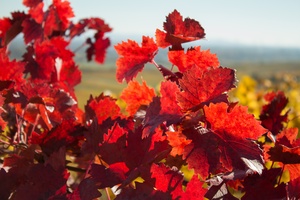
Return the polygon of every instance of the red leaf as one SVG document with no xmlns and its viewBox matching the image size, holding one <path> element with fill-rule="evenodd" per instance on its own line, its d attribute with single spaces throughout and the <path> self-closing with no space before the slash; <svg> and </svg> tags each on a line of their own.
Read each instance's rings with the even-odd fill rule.
<svg viewBox="0 0 300 200">
<path fill-rule="evenodd" d="M 98 190 L 96 186 L 96 182 L 90 177 L 82 180 L 79 185 L 73 192 L 73 193 L 67 195 L 68 199 L 73 200 L 91 199 L 95 199 L 100 197 L 101 195 L 101 194 Z"/>
<path fill-rule="evenodd" d="M 66 169 L 63 168 L 57 171 L 53 170 L 50 165 L 45 166 L 42 164 L 33 165 L 27 173 L 27 178 L 26 182 L 18 187 L 12 196 L 13 199 L 24 199 L 25 196 L 28 199 L 51 199 L 51 198 L 55 199 L 64 198 L 67 193 L 67 188 L 66 184 L 69 174 Z"/>
<path fill-rule="evenodd" d="M 215 68 L 219 67 L 220 64 L 216 55 L 217 54 L 212 54 L 211 55 L 210 50 L 205 50 L 201 51 L 200 46 L 193 48 L 189 48 L 185 54 L 183 50 L 179 50 L 169 51 L 168 53 L 168 57 L 171 63 L 177 66 L 180 72 L 184 72 L 188 70 L 194 66 L 205 69 L 205 70 L 211 67 Z"/>
<path fill-rule="evenodd" d="M 189 18 L 185 18 L 184 22 L 183 19 L 179 12 L 176 9 L 166 17 L 166 22 L 164 22 L 164 29 L 166 33 L 163 32 L 158 29 L 156 31 L 156 39 L 158 46 L 164 48 L 170 45 L 172 45 L 174 50 L 175 49 L 180 49 L 182 43 L 188 42 L 201 39 L 204 38 L 205 35 L 203 27 L 200 25 L 198 21 Z"/>
<path fill-rule="evenodd" d="M 25 63 L 16 61 L 17 60 L 10 61 L 8 56 L 6 52 L 6 48 L 0 48 L 0 69 L 1 67 L 0 74 L 0 80 L 3 81 L 13 81 L 18 85 L 22 85 L 24 82 L 23 76 L 23 72 L 25 68 Z"/>
<path fill-rule="evenodd" d="M 120 56 L 123 56 L 119 58 L 118 59 L 116 63 L 117 67 L 116 77 L 119 82 L 121 82 L 125 79 L 127 83 L 137 76 L 137 73 L 143 70 L 145 64 L 152 61 L 152 60 L 157 52 L 158 48 L 153 39 L 149 37 L 143 36 L 142 40 L 142 44 L 140 47 L 135 41 L 129 40 L 116 45 L 115 49 Z"/>
<path fill-rule="evenodd" d="M 74 14 L 71 7 L 70 6 L 70 2 L 68 1 L 57 0 L 53 0 L 53 4 L 49 6 L 48 13 L 46 13 L 47 19 L 46 17 L 44 28 L 44 33 L 46 36 L 50 36 L 55 31 L 65 31 L 69 26 L 70 25 L 69 18 L 74 17 Z"/>
<path fill-rule="evenodd" d="M 4 121 L 2 117 L 3 115 L 2 114 L 4 110 L 3 107 L 4 101 L 4 97 L 3 99 L 2 95 L 0 95 L 0 132 L 4 131 L 4 130 L 6 126 L 7 122 Z"/>
<path fill-rule="evenodd" d="M 41 41 L 43 37 L 43 29 L 41 25 L 37 23 L 32 19 L 28 18 L 29 19 L 25 19 L 22 24 L 24 36 L 24 40 L 26 44 L 30 43 L 32 41 L 36 40 Z"/>
<path fill-rule="evenodd" d="M 121 183 L 126 178 L 125 174 L 129 171 L 128 170 L 127 166 L 123 163 L 122 162 L 120 163 L 111 164 L 107 169 L 105 166 L 96 164 L 92 164 L 90 173 L 92 178 L 99 184 L 99 189 L 108 187 L 112 187 L 116 185 Z"/>
<path fill-rule="evenodd" d="M 284 129 L 281 133 L 277 135 L 276 140 L 275 146 L 272 147 L 268 145 L 265 145 L 265 153 L 266 151 L 265 158 L 266 160 L 270 160 L 274 162 L 280 162 L 279 164 L 284 168 L 288 170 L 290 175 L 290 180 L 294 180 L 298 178 L 300 175 L 300 139 L 297 139 L 298 132 L 298 128 L 291 128 L 287 129 Z"/>
<path fill-rule="evenodd" d="M 288 188 L 287 186 L 288 191 L 288 195 L 289 199 L 300 199 L 300 195 L 299 191 L 300 185 L 300 177 L 297 177 L 299 178 L 293 180 L 288 183 Z"/>
<path fill-rule="evenodd" d="M 95 113 L 97 117 L 98 123 L 100 124 L 105 120 L 110 117 L 110 118 L 115 119 L 120 116 L 121 116 L 120 107 L 116 104 L 116 100 L 108 96 L 104 96 L 103 94 L 100 94 L 98 97 L 94 98 L 91 96 L 88 102 L 88 107 L 90 107 Z"/>
<path fill-rule="evenodd" d="M 204 105 L 208 105 L 211 102 L 217 103 L 218 102 L 227 102 L 227 97 L 226 92 L 235 87 L 235 74 L 234 70 L 227 68 L 219 68 L 207 70 L 202 68 L 194 67 L 184 73 L 182 78 L 183 79 L 179 80 L 180 86 L 183 91 L 181 92 L 177 92 L 177 100 L 180 106 L 184 110 L 196 110 L 200 108 Z"/>
<path fill-rule="evenodd" d="M 13 12 L 12 14 L 11 12 L 12 18 L 13 19 L 6 18 L 0 19 L 0 47 L 8 45 L 22 30 L 22 26 L 21 25 L 24 19 L 25 20 L 29 16 L 23 13 L 25 12 Z"/>
<path fill-rule="evenodd" d="M 287 98 L 282 91 L 278 91 L 277 93 L 273 92 L 271 92 L 265 95 L 264 99 L 268 102 L 270 102 L 268 104 L 263 106 L 262 111 L 260 115 L 260 120 L 262 121 L 262 125 L 266 128 L 270 130 L 272 134 L 277 135 L 283 128 L 283 123 L 288 121 L 287 116 L 288 112 L 282 114 L 283 110 L 287 104 L 288 103 L 288 99 Z"/>
<path fill-rule="evenodd" d="M 181 175 L 177 169 L 173 170 L 167 167 L 163 164 L 153 164 L 151 167 L 151 173 L 152 173 L 151 177 L 155 179 L 155 188 L 158 190 L 171 194 L 173 199 L 179 198 L 182 192 L 182 184 L 183 178 L 182 173 Z"/>
<path fill-rule="evenodd" d="M 278 168 L 272 168 L 269 170 L 264 169 L 262 174 L 261 175 L 255 174 L 248 176 L 244 179 L 243 183 L 245 194 L 242 198 L 243 200 L 264 199 L 285 199 L 286 197 L 286 185 L 283 183 L 280 184 L 275 186 L 277 178 L 280 174 L 282 169 Z"/>
<path fill-rule="evenodd" d="M 268 131 L 260 125 L 260 122 L 255 119 L 253 115 L 247 112 L 247 107 L 241 106 L 236 106 L 229 110 L 229 106 L 225 103 L 219 103 L 217 104 L 210 104 L 209 107 L 205 106 L 204 109 L 206 119 L 209 123 L 214 134 L 216 134 L 224 143 L 224 148 L 220 148 L 224 156 L 221 160 L 230 171 L 232 170 L 231 165 L 234 165 L 231 160 L 240 157 L 245 164 L 247 166 L 254 171 L 260 173 L 262 169 L 262 162 L 259 148 L 247 139 L 251 139 L 255 140 L 262 135 Z M 234 150 L 236 155 L 232 154 Z"/>
<path fill-rule="evenodd" d="M 104 38 L 104 33 L 103 32 L 99 32 L 94 36 L 95 40 L 94 44 L 90 38 L 85 42 L 91 46 L 86 50 L 87 56 L 87 60 L 90 61 L 91 61 L 93 56 L 95 55 L 95 61 L 96 61 L 101 64 L 104 63 L 105 58 L 106 50 L 110 45 L 110 41 L 108 38 Z"/>
<path fill-rule="evenodd" d="M 12 24 L 10 19 L 8 18 L 3 18 L 1 19 L 0 20 L 0 47 L 4 46 L 5 44 L 6 46 L 5 42 L 5 38 L 7 31 L 11 28 Z"/>
<path fill-rule="evenodd" d="M 186 200 L 195 199 L 195 200 L 199 199 L 199 200 L 204 198 L 204 196 L 207 191 L 207 190 L 203 188 L 203 183 L 201 182 L 200 181 L 197 175 L 193 175 L 192 179 L 188 182 L 185 192 L 183 192 L 181 198 L 182 200 Z"/>
<path fill-rule="evenodd" d="M 126 105 L 126 110 L 130 116 L 133 116 L 138 110 L 142 105 L 149 105 L 155 95 L 155 93 L 154 89 L 147 86 L 145 81 L 144 80 L 141 86 L 137 81 L 133 80 L 134 81 L 129 82 L 127 88 L 125 88 L 122 92 L 120 96 L 120 98 L 126 102 L 127 106 Z"/>
<path fill-rule="evenodd" d="M 72 25 L 70 28 L 70 34 L 69 34 L 71 38 L 78 36 L 85 32 L 85 30 L 86 28 L 96 30 L 99 32 L 95 35 L 102 33 L 110 32 L 113 29 L 109 27 L 109 25 L 104 22 L 105 21 L 99 18 L 91 17 L 93 18 L 88 18 L 82 19 L 77 23 Z"/>
<path fill-rule="evenodd" d="M 38 5 L 39 3 L 43 1 L 44 0 L 23 0 L 23 2 L 22 2 L 25 6 L 30 7 L 34 7 Z"/>
<path fill-rule="evenodd" d="M 149 106 L 146 112 L 144 123 L 144 125 L 145 129 L 143 133 L 143 137 L 145 137 L 152 133 L 158 125 L 163 124 L 161 123 L 166 122 L 166 126 L 170 126 L 172 124 L 178 123 L 181 119 L 183 113 L 182 113 L 180 108 L 178 105 L 176 98 L 176 93 L 180 91 L 176 83 L 170 81 L 166 81 L 161 83 L 161 98 L 155 97 L 152 102 Z"/>
<path fill-rule="evenodd" d="M 42 23 L 44 20 L 44 12 L 43 10 L 44 4 L 45 3 L 41 2 L 39 4 L 35 6 L 30 8 L 29 13 L 30 14 L 32 19 L 34 19 L 36 23 L 41 24 L 42 24 Z"/>
</svg>

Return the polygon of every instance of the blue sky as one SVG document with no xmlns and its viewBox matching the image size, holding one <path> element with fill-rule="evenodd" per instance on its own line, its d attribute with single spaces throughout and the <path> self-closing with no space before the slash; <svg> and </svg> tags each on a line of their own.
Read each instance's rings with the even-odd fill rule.
<svg viewBox="0 0 300 200">
<path fill-rule="evenodd" d="M 300 47 L 300 0 L 290 0 L 286 1 L 280 0 L 251 0 L 246 1 L 236 0 L 212 0 L 208 1 L 194 0 L 154 0 L 150 1 L 134 0 L 111 0 L 107 1 L 97 0 L 70 0 L 76 16 L 75 21 L 80 18 L 91 17 L 99 17 L 105 20 L 113 29 L 112 37 L 122 35 L 127 36 L 132 34 L 153 36 L 157 27 L 161 29 L 166 16 L 176 8 L 184 18 L 189 17 L 198 20 L 205 29 L 206 35 L 206 41 L 216 42 L 222 41 L 254 45 Z M 0 17 L 8 16 L 11 11 L 18 10 L 27 10 L 21 4 L 22 0 L 0 0 Z M 52 1 L 46 0 L 47 3 Z"/>
</svg>

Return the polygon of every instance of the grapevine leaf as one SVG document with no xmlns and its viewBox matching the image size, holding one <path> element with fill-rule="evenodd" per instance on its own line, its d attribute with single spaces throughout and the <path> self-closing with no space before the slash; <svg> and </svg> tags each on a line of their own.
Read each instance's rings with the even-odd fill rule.
<svg viewBox="0 0 300 200">
<path fill-rule="evenodd" d="M 167 139 L 169 141 L 169 145 L 172 146 L 172 152 L 171 150 L 170 155 L 174 156 L 179 155 L 183 155 L 184 149 L 187 145 L 191 143 L 192 141 L 186 138 L 186 136 L 181 133 L 181 131 L 170 131 L 166 132 L 167 136 L 168 136 Z"/>
<path fill-rule="evenodd" d="M 300 177 L 296 178 L 298 179 L 291 180 L 288 184 L 287 191 L 288 189 L 288 197 L 291 199 L 300 199 L 300 195 L 299 191 L 300 185 Z"/>
<path fill-rule="evenodd" d="M 227 68 L 222 68 L 222 67 L 214 69 L 206 70 L 194 66 L 189 70 L 183 73 L 183 79 L 179 80 L 180 86 L 183 91 L 177 93 L 177 100 L 180 106 L 184 110 L 197 110 L 205 105 L 207 105 L 211 102 L 215 103 L 220 102 L 228 102 L 226 92 L 235 87 L 235 74 L 234 70 Z"/>
<path fill-rule="evenodd" d="M 0 186 L 0 199 L 9 199 L 9 197 L 11 193 L 12 192 L 14 187 L 14 183 L 9 175 L 9 173 L 7 173 L 2 167 L 0 170 L 0 181 L 1 179 Z"/>
<path fill-rule="evenodd" d="M 91 95 L 89 100 L 88 101 L 86 106 L 86 110 L 87 112 L 91 112 L 90 116 L 92 116 L 96 115 L 99 124 L 100 124 L 105 120 L 109 118 L 115 119 L 120 116 L 121 116 L 120 108 L 116 103 L 116 99 L 114 99 L 108 96 L 106 96 L 102 93 L 97 97 L 95 98 Z"/>
<path fill-rule="evenodd" d="M 32 19 L 30 18 L 28 18 L 24 20 L 22 24 L 24 36 L 24 40 L 26 44 L 30 43 L 31 41 L 38 40 L 38 41 L 42 40 L 43 36 L 43 29 L 41 25 L 36 22 Z"/>
<path fill-rule="evenodd" d="M 263 168 L 261 156 L 261 151 L 258 146 L 249 140 L 255 140 L 262 135 L 268 131 L 262 127 L 259 121 L 256 120 L 253 115 L 252 115 L 247 112 L 247 107 L 240 106 L 236 106 L 228 110 L 229 106 L 225 103 L 219 103 L 217 104 L 210 104 L 209 106 L 205 106 L 204 109 L 206 119 L 209 123 L 214 134 L 215 134 L 224 142 L 222 147 L 220 149 L 222 153 L 221 160 L 225 167 L 231 171 L 233 166 L 239 168 L 242 166 L 235 166 L 234 160 L 241 159 L 247 167 L 251 169 L 256 172 L 261 173 Z"/>
<path fill-rule="evenodd" d="M 53 0 L 53 4 L 49 6 L 47 13 L 45 14 L 47 17 L 44 23 L 45 23 L 44 28 L 44 34 L 47 36 L 51 36 L 54 31 L 64 31 L 70 26 L 69 18 L 75 17 L 72 9 L 70 6 L 70 2 L 68 1 L 57 0 Z"/>
<path fill-rule="evenodd" d="M 171 195 L 170 195 L 159 190 L 155 190 L 151 185 L 143 183 L 135 182 L 135 188 L 131 187 L 127 187 L 122 189 L 121 193 L 118 196 L 117 194 L 116 200 L 129 199 L 171 199 Z"/>
<path fill-rule="evenodd" d="M 30 8 L 29 13 L 30 14 L 32 19 L 34 19 L 35 22 L 39 24 L 43 24 L 42 23 L 44 19 L 44 12 L 43 10 L 44 4 L 45 3 L 41 2 L 35 6 Z"/>
<path fill-rule="evenodd" d="M 127 83 L 137 76 L 137 73 L 143 70 L 145 64 L 152 61 L 157 52 L 158 48 L 153 39 L 149 37 L 144 36 L 143 35 L 141 47 L 135 41 L 129 40 L 127 42 L 123 42 L 119 44 L 115 45 L 115 49 L 120 56 L 123 56 L 116 61 L 117 69 L 116 73 L 116 77 L 119 82 L 121 82 L 125 79 Z"/>
<path fill-rule="evenodd" d="M 95 61 L 96 61 L 101 64 L 104 63 L 105 58 L 106 50 L 110 45 L 110 41 L 108 38 L 104 38 L 104 34 L 103 32 L 99 32 L 93 37 L 95 38 L 95 42 L 91 42 L 93 41 L 89 38 L 86 43 L 90 45 L 90 47 L 86 49 L 87 56 L 87 60 L 90 61 L 92 60 L 93 55 L 95 55 Z"/>
<path fill-rule="evenodd" d="M 45 131 L 40 135 L 33 136 L 38 138 L 32 138 L 32 140 L 36 143 L 40 145 L 44 153 L 49 156 L 53 153 L 59 151 L 61 147 L 67 146 L 65 147 L 67 147 L 78 139 L 76 136 L 76 131 L 81 131 L 80 126 L 76 125 L 76 123 L 72 120 L 67 121 L 65 120 L 58 126 L 54 128 L 49 132 Z"/>
<path fill-rule="evenodd" d="M 158 46 L 164 48 L 170 45 L 172 45 L 173 50 L 174 49 L 181 49 L 181 44 L 187 42 L 198 40 L 204 38 L 205 35 L 203 27 L 201 26 L 199 22 L 193 19 L 187 18 L 186 17 L 183 21 L 183 18 L 179 12 L 176 9 L 166 17 L 166 22 L 164 22 L 164 29 L 166 32 L 162 31 L 158 29 L 156 31 L 156 39 Z"/>
<path fill-rule="evenodd" d="M 81 19 L 78 23 L 70 25 L 70 34 L 69 34 L 71 38 L 78 36 L 85 32 L 85 29 L 91 29 L 95 30 L 99 33 L 104 33 L 109 32 L 113 29 L 101 19 L 96 17 L 91 17 L 93 18 L 87 18 Z"/>
<path fill-rule="evenodd" d="M 89 199 L 93 199 L 97 198 L 101 196 L 101 194 L 98 190 L 96 186 L 96 181 L 90 177 L 82 180 L 78 186 L 73 192 L 73 193 L 67 195 L 68 199 L 76 200 Z"/>
<path fill-rule="evenodd" d="M 25 68 L 25 63 L 14 60 L 10 61 L 8 56 L 5 51 L 6 51 L 6 48 L 0 48 L 0 69 L 1 67 L 0 74 L 0 80 L 3 81 L 14 81 L 17 85 L 21 84 L 21 86 L 24 82 L 23 76 L 23 72 Z"/>
<path fill-rule="evenodd" d="M 268 104 L 263 106 L 262 111 L 260 115 L 260 120 L 262 121 L 262 125 L 266 128 L 271 131 L 273 135 L 277 135 L 283 128 L 283 123 L 288 121 L 287 116 L 288 112 L 282 114 L 283 110 L 287 104 L 288 103 L 288 99 L 287 98 L 282 91 L 278 91 L 277 93 L 273 92 L 267 93 L 264 97 L 267 102 L 269 102 Z"/>
<path fill-rule="evenodd" d="M 143 137 L 145 137 L 152 133 L 158 125 L 163 124 L 161 123 L 166 122 L 166 126 L 171 126 L 169 125 L 177 123 L 181 120 L 182 114 L 181 110 L 177 102 L 176 97 L 176 93 L 180 91 L 176 83 L 169 81 L 165 81 L 161 83 L 161 97 L 155 97 L 152 102 L 149 106 L 146 112 L 144 123 L 145 131 L 144 129 Z"/>
<path fill-rule="evenodd" d="M 289 129 L 284 129 L 281 133 L 277 135 L 276 140 L 275 146 L 272 147 L 268 145 L 265 145 L 265 159 L 270 160 L 274 162 L 280 162 L 280 165 L 289 171 L 290 179 L 290 180 L 294 180 L 298 178 L 300 173 L 300 139 L 297 139 L 298 132 L 298 128 L 287 128 Z"/>
<path fill-rule="evenodd" d="M 24 0 L 22 1 L 23 5 L 24 5 L 28 7 L 34 7 L 38 5 L 39 3 L 43 1 L 44 0 Z"/>
<path fill-rule="evenodd" d="M 126 105 L 126 110 L 130 116 L 133 116 L 138 110 L 142 105 L 149 105 L 155 95 L 155 93 L 154 89 L 147 86 L 145 81 L 142 82 L 142 85 L 140 85 L 137 81 L 133 80 L 134 81 L 129 82 L 127 88 L 125 88 L 122 92 L 120 96 L 120 98 L 126 102 L 127 106 Z"/>
<path fill-rule="evenodd" d="M 23 21 L 24 20 L 29 17 L 23 12 L 13 12 L 12 14 L 11 12 L 12 18 L 10 19 L 11 18 L 6 18 L 0 19 L 0 47 L 5 46 L 6 46 L 22 31 L 22 27 L 21 25 Z"/>
<path fill-rule="evenodd" d="M 100 189 L 108 187 L 112 187 L 116 185 L 121 183 L 126 177 L 125 175 L 128 171 L 128 169 L 126 165 L 122 162 L 120 163 L 115 163 L 110 165 L 109 168 L 104 167 L 106 166 L 96 164 L 92 164 L 90 173 L 91 177 L 99 184 L 97 184 L 99 188 Z"/>
<path fill-rule="evenodd" d="M 23 184 L 19 186 L 13 194 L 11 198 L 18 199 L 24 199 L 24 197 L 31 199 L 47 199 L 56 198 L 56 199 L 65 197 L 67 191 L 66 182 L 69 176 L 69 174 L 66 169 L 62 168 L 60 170 L 56 171 L 49 165 L 46 166 L 42 164 L 36 164 L 31 167 L 27 173 L 27 180 Z M 36 187 L 32 187 L 33 184 Z"/>
<path fill-rule="evenodd" d="M 203 199 L 204 196 L 207 191 L 207 190 L 202 187 L 203 183 L 201 182 L 200 181 L 197 175 L 193 175 L 193 176 L 189 182 L 188 183 L 185 192 L 182 193 L 181 199 L 183 200 L 196 199 L 194 200 L 200 199 L 198 200 Z"/>
<path fill-rule="evenodd" d="M 182 78 L 182 73 L 178 72 L 173 73 L 172 71 L 166 68 L 162 65 L 159 65 L 158 69 L 161 73 L 164 76 L 165 80 L 170 80 L 168 81 L 177 82 L 175 83 L 179 84 L 178 80 Z"/>
<path fill-rule="evenodd" d="M 243 200 L 258 199 L 285 199 L 287 194 L 286 193 L 286 186 L 284 183 L 278 184 L 280 185 L 275 186 L 277 178 L 280 174 L 282 169 L 278 168 L 271 168 L 270 170 L 264 169 L 262 174 L 261 175 L 257 174 L 250 175 L 245 178 L 243 182 L 243 183 L 245 194 L 242 198 Z"/>
<path fill-rule="evenodd" d="M 173 170 L 164 165 L 165 164 L 159 163 L 161 164 L 153 164 L 151 167 L 151 173 L 152 173 L 151 177 L 155 179 L 155 188 L 158 190 L 171 194 L 173 200 L 174 199 L 179 198 L 182 192 L 182 184 L 183 178 L 182 174 L 179 173 L 178 169 L 173 168 Z"/>
<path fill-rule="evenodd" d="M 172 50 L 168 52 L 168 56 L 169 60 L 172 64 L 177 66 L 180 72 L 184 72 L 194 66 L 196 66 L 200 68 L 207 69 L 210 67 L 215 68 L 219 67 L 220 64 L 216 55 L 217 54 L 212 54 L 211 55 L 210 50 L 200 50 L 200 46 L 193 48 L 189 48 L 185 54 L 183 50 Z"/>
</svg>

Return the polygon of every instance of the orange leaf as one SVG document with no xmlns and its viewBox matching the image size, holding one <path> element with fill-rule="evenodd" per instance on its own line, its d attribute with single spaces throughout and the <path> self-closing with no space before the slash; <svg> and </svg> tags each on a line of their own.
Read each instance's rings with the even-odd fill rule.
<svg viewBox="0 0 300 200">
<path fill-rule="evenodd" d="M 145 81 L 144 80 L 141 86 L 137 81 L 132 81 L 128 84 L 127 88 L 125 88 L 121 94 L 120 98 L 124 100 L 127 104 L 126 110 L 129 114 L 131 116 L 135 114 L 141 105 L 149 105 L 155 95 L 155 92 L 153 88 L 150 88 L 147 86 Z"/>
</svg>

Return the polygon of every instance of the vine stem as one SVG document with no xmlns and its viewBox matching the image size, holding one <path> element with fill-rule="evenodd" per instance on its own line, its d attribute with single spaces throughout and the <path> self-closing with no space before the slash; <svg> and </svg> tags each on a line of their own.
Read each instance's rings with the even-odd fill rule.
<svg viewBox="0 0 300 200">
<path fill-rule="evenodd" d="M 151 61 L 151 62 L 159 71 L 160 69 L 160 67 L 159 66 L 153 58 Z"/>
</svg>

